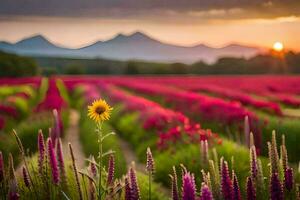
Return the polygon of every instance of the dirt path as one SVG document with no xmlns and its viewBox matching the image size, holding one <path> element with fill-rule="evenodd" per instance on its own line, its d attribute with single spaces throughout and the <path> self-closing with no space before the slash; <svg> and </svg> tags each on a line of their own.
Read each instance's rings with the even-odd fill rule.
<svg viewBox="0 0 300 200">
<path fill-rule="evenodd" d="M 65 158 L 71 159 L 69 150 L 68 143 L 71 143 L 73 148 L 73 151 L 75 156 L 76 164 L 78 168 L 78 169 L 82 169 L 84 167 L 85 161 L 85 156 L 82 150 L 82 147 L 80 143 L 79 128 L 79 126 L 78 125 L 80 116 L 78 112 L 77 111 L 72 109 L 71 111 L 70 109 L 70 118 L 69 127 L 65 133 L 65 136 L 62 142 L 63 144 L 63 149 Z"/>
</svg>

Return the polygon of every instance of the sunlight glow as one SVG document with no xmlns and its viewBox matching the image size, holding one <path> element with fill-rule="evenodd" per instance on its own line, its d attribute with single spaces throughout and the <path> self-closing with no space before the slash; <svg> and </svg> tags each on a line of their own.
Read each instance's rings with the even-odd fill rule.
<svg viewBox="0 0 300 200">
<path fill-rule="evenodd" d="M 282 51 L 284 47 L 282 43 L 280 42 L 275 42 L 273 45 L 273 49 L 278 52 L 281 52 Z"/>
</svg>

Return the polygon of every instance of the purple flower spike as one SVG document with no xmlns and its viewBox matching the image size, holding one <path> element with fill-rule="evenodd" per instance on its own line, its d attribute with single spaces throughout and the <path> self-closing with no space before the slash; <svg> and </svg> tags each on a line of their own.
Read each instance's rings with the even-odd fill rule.
<svg viewBox="0 0 300 200">
<path fill-rule="evenodd" d="M 147 149 L 147 154 L 146 152 L 147 156 L 147 162 L 146 167 L 147 171 L 151 173 L 152 174 L 154 173 L 155 167 L 154 159 L 153 158 L 152 153 L 149 147 Z"/>
<path fill-rule="evenodd" d="M 241 200 L 241 197 L 240 190 L 237 177 L 235 173 L 233 171 L 233 199 L 236 200 Z"/>
<path fill-rule="evenodd" d="M 194 175 L 188 172 L 184 174 L 183 179 L 182 196 L 182 200 L 195 200 L 196 192 L 196 188 L 195 184 Z"/>
<path fill-rule="evenodd" d="M 28 173 L 25 167 L 23 166 L 22 170 L 23 178 L 25 186 L 29 188 L 30 187 L 30 183 Z"/>
<path fill-rule="evenodd" d="M 246 187 L 247 191 L 247 200 L 256 200 L 256 191 L 254 185 L 254 184 L 251 177 L 248 177 L 247 180 L 247 189 Z"/>
<path fill-rule="evenodd" d="M 91 161 L 90 164 L 90 171 L 93 177 L 96 177 L 97 175 L 97 168 L 95 162 L 96 164 L 96 162 L 93 156 L 91 158 L 92 163 Z"/>
<path fill-rule="evenodd" d="M 52 173 L 52 176 L 54 184 L 58 185 L 59 181 L 59 173 L 58 166 L 56 158 L 54 151 L 52 140 L 49 137 L 47 143 L 48 153 L 49 161 Z"/>
<path fill-rule="evenodd" d="M 255 146 L 252 146 L 250 149 L 250 161 L 251 177 L 254 181 L 257 176 L 258 170 L 257 158 L 256 151 L 256 150 Z"/>
<path fill-rule="evenodd" d="M 202 184 L 201 191 L 201 195 L 199 200 L 213 200 L 213 197 L 211 192 L 208 186 L 204 184 Z"/>
<path fill-rule="evenodd" d="M 232 200 L 232 194 L 233 190 L 232 186 L 232 182 L 229 175 L 229 171 L 227 162 L 222 159 L 221 164 L 221 189 L 224 200 Z"/>
<path fill-rule="evenodd" d="M 108 170 L 107 183 L 108 187 L 110 185 L 112 185 L 114 176 L 115 166 L 115 162 L 114 155 L 110 155 L 108 166 Z"/>
<path fill-rule="evenodd" d="M 285 186 L 288 191 L 291 191 L 293 187 L 294 182 L 293 177 L 293 169 L 289 167 L 288 167 L 285 172 L 284 176 Z"/>
<path fill-rule="evenodd" d="M 277 173 L 272 173 L 271 177 L 270 186 L 270 194 L 271 198 L 269 199 L 274 200 L 282 200 L 284 199 L 283 195 L 283 191 L 282 184 L 281 184 Z"/>
<path fill-rule="evenodd" d="M 170 175 L 172 184 L 172 200 L 179 200 L 178 184 L 177 181 L 177 175 L 175 167 L 173 165 L 173 176 Z"/>
<path fill-rule="evenodd" d="M 4 173 L 5 175 L 4 170 L 4 162 L 2 153 L 0 150 L 0 184 L 4 179 Z"/>
<path fill-rule="evenodd" d="M 60 175 L 65 185 L 67 183 L 67 179 L 66 174 L 64 161 L 63 152 L 61 139 L 59 138 L 57 141 L 57 150 L 56 148 L 57 152 L 56 152 L 57 154 L 58 162 L 60 173 Z"/>
<path fill-rule="evenodd" d="M 140 198 L 140 192 L 138 184 L 135 170 L 134 170 L 132 166 L 129 171 L 129 174 L 131 186 L 131 200 L 139 200 Z"/>
<path fill-rule="evenodd" d="M 43 134 L 41 130 L 39 130 L 38 137 L 38 148 L 39 152 L 38 165 L 40 174 L 44 173 L 43 172 L 44 165 L 45 153 L 45 147 L 44 138 Z"/>
<path fill-rule="evenodd" d="M 132 200 L 131 189 L 130 183 L 128 179 L 128 177 L 126 177 L 125 180 L 125 200 Z"/>
</svg>

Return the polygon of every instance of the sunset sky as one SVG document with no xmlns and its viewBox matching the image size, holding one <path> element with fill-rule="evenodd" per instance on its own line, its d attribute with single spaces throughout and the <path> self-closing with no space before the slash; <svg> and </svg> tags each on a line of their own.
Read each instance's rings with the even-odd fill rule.
<svg viewBox="0 0 300 200">
<path fill-rule="evenodd" d="M 162 41 L 185 46 L 201 43 L 217 47 L 232 43 L 238 43 L 256 46 L 272 47 L 274 42 L 280 41 L 288 48 L 300 51 L 300 0 L 294 0 L 225 0 L 154 0 L 39 0 L 1 0 L 0 13 L 0 40 L 14 42 L 26 37 L 36 34 L 42 34 L 54 43 L 69 47 L 79 47 L 98 40 L 106 40 L 121 32 L 127 34 L 138 30 Z"/>
</svg>

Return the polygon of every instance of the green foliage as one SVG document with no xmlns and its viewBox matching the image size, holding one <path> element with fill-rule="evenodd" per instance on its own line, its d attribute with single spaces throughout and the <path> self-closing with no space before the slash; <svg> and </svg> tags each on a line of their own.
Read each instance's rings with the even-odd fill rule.
<svg viewBox="0 0 300 200">
<path fill-rule="evenodd" d="M 20 56 L 13 54 L 7 53 L 0 51 L 0 77 L 16 77 L 33 76 L 39 74 L 39 71 L 36 62 L 31 58 Z"/>
</svg>

